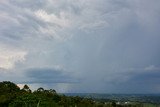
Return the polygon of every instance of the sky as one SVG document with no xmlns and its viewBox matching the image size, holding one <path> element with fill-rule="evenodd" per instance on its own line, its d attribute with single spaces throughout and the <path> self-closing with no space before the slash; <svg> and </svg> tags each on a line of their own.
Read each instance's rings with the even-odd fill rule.
<svg viewBox="0 0 160 107">
<path fill-rule="evenodd" d="M 28 84 L 31 89 L 36 89 L 40 87 L 56 89 L 60 93 L 68 92 L 77 93 L 160 93 L 160 15 L 160 0 L 0 0 L 0 81 L 11 81 L 17 83 L 21 88 L 24 84 Z"/>
</svg>

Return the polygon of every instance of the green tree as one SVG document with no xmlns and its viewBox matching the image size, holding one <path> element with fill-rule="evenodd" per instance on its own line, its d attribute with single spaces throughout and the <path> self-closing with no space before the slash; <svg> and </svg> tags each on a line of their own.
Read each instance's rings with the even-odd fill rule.
<svg viewBox="0 0 160 107">
<path fill-rule="evenodd" d="M 112 105 L 112 107 L 116 107 L 116 104 L 113 100 Z"/>
<path fill-rule="evenodd" d="M 44 88 L 41 87 L 37 89 L 37 92 L 44 92 Z"/>
<path fill-rule="evenodd" d="M 31 91 L 28 85 L 23 85 L 25 86 L 21 89 L 26 92 L 31 93 Z"/>
<path fill-rule="evenodd" d="M 9 103 L 15 98 L 16 98 L 16 97 L 20 91 L 20 88 L 15 84 L 11 82 L 7 81 L 2 81 L 4 82 L 0 82 L 0 105 L 3 107 L 8 107 Z"/>
</svg>

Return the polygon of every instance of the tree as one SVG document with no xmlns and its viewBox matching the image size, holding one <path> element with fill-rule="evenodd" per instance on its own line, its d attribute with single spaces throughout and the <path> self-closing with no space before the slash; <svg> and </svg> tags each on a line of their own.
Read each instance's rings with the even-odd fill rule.
<svg viewBox="0 0 160 107">
<path fill-rule="evenodd" d="M 56 94 L 56 91 L 54 89 L 50 89 L 49 92 L 53 94 Z"/>
<path fill-rule="evenodd" d="M 10 93 L 15 92 L 21 91 L 20 90 L 20 88 L 15 84 L 11 82 L 7 81 L 2 81 L 4 82 L 0 82 L 0 94 Z"/>
<path fill-rule="evenodd" d="M 31 93 L 27 94 L 24 94 L 15 98 L 13 102 L 9 105 L 11 105 L 11 107 L 18 107 L 18 106 L 22 107 L 26 106 L 24 107 L 33 107 L 37 106 L 39 102 L 39 98 Z"/>
<path fill-rule="evenodd" d="M 41 87 L 37 89 L 37 92 L 44 92 L 44 88 Z"/>
<path fill-rule="evenodd" d="M 116 107 L 116 104 L 113 100 L 112 105 L 112 107 Z"/>
<path fill-rule="evenodd" d="M 31 91 L 28 85 L 24 85 L 23 89 L 22 90 L 26 92 L 31 93 Z"/>
<path fill-rule="evenodd" d="M 9 103 L 15 98 L 16 98 L 17 94 L 20 92 L 20 88 L 15 84 L 11 82 L 7 81 L 2 81 L 4 82 L 0 82 L 0 105 L 3 107 L 8 107 Z"/>
</svg>

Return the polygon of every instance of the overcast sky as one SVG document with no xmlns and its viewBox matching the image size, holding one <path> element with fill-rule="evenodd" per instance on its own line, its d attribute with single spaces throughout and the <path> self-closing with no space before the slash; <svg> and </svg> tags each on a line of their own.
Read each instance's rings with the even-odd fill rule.
<svg viewBox="0 0 160 107">
<path fill-rule="evenodd" d="M 35 89 L 41 86 L 45 88 L 51 88 L 55 89 L 59 92 L 81 92 L 116 93 L 160 93 L 160 0 L 0 0 L 0 81 L 12 81 L 16 83 L 20 86 L 24 84 L 29 84 L 30 88 Z"/>
</svg>

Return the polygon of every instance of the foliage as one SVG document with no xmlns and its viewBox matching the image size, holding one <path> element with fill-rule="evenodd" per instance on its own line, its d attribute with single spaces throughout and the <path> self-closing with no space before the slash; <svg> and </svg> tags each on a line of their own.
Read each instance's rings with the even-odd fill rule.
<svg viewBox="0 0 160 107">
<path fill-rule="evenodd" d="M 20 88 L 15 84 L 11 82 L 7 81 L 2 81 L 4 82 L 0 82 L 0 107 L 143 107 L 141 106 L 145 107 L 147 106 L 139 103 L 129 104 L 123 104 L 125 103 L 118 104 L 114 101 L 111 101 L 107 102 L 103 100 L 95 100 L 87 98 L 83 98 L 78 96 L 72 97 L 74 96 L 67 96 L 60 94 L 59 94 L 53 89 L 45 90 L 45 89 L 41 87 L 36 90 L 33 92 L 32 93 L 28 85 L 24 85 L 24 86 L 20 91 Z"/>
<path fill-rule="evenodd" d="M 9 103 L 12 102 L 13 99 L 15 99 L 17 95 L 20 91 L 20 89 L 17 85 L 13 83 L 8 81 L 3 81 L 5 82 L 0 82 L 0 106 L 4 107 L 8 107 Z"/>
</svg>

